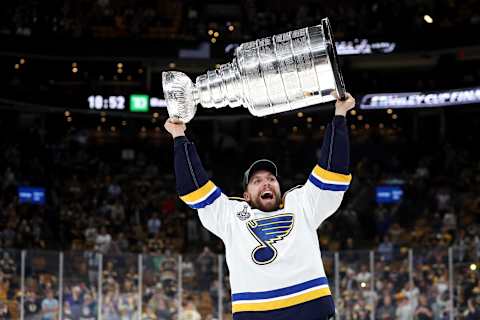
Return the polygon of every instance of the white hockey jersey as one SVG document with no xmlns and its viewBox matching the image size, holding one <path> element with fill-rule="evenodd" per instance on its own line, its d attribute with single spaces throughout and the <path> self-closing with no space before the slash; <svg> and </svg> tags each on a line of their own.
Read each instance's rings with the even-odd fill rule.
<svg viewBox="0 0 480 320">
<path fill-rule="evenodd" d="M 317 165 L 310 175 L 305 185 L 293 189 L 285 194 L 281 208 L 273 212 L 264 212 L 250 207 L 246 201 L 229 199 L 221 190 L 210 181 L 194 192 L 180 198 L 191 207 L 197 209 L 202 224 L 209 230 L 220 237 L 225 244 L 227 265 L 229 269 L 232 294 L 232 313 L 248 311 L 268 311 L 293 306 L 326 296 L 331 294 L 324 269 L 316 230 L 324 220 L 334 213 L 338 208 L 351 180 L 351 175 L 345 175 L 327 171 Z"/>
</svg>

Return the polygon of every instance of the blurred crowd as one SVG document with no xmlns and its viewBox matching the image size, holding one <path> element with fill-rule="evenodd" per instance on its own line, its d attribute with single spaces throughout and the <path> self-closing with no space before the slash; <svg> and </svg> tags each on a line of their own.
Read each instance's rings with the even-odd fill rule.
<svg viewBox="0 0 480 320">
<path fill-rule="evenodd" d="M 439 30 L 464 30 L 480 24 L 480 8 L 478 2 L 474 0 L 463 1 L 453 0 L 431 1 L 427 0 L 417 1 L 383 1 L 373 0 L 358 2 L 346 0 L 333 2 L 303 1 L 293 3 L 288 1 L 260 1 L 250 0 L 200 2 L 191 0 L 173 1 L 150 0 L 134 1 L 127 0 L 117 1 L 106 0 L 68 1 L 57 0 L 46 3 L 30 0 L 21 0 L 5 5 L 0 21 L 0 32 L 4 34 L 27 36 L 63 35 L 77 37 L 124 38 L 207 39 L 207 28 L 215 28 L 221 32 L 225 31 L 231 39 L 249 39 L 319 23 L 322 17 L 328 17 L 335 20 L 335 29 L 340 37 L 373 36 L 405 36 L 406 32 L 427 32 L 432 29 Z M 429 15 L 433 18 L 434 24 L 427 24 L 423 15 Z"/>
<path fill-rule="evenodd" d="M 63 273 L 59 274 L 59 257 L 57 253 L 48 251 L 29 251 L 25 258 L 28 264 L 25 274 L 24 295 L 22 301 L 19 269 L 21 257 L 18 251 L 9 250 L 1 252 L 0 279 L 0 319 L 19 319 L 22 311 L 25 319 L 57 319 L 61 312 L 61 319 L 78 320 L 90 320 L 100 318 L 110 320 L 138 319 L 151 320 L 157 319 L 174 320 L 218 319 L 218 258 L 206 247 L 199 255 L 185 255 L 181 259 L 169 253 L 153 256 L 139 256 L 130 254 L 98 256 L 96 252 L 67 252 L 62 257 Z M 229 307 L 229 300 L 226 296 L 224 302 L 226 315 L 223 319 L 228 319 Z M 228 276 L 223 284 L 228 285 Z M 182 301 L 178 300 L 181 294 Z M 24 307 L 20 310 L 22 303 Z"/>
<path fill-rule="evenodd" d="M 21 249 L 27 249 L 25 277 L 24 313 L 32 319 L 54 319 L 60 310 L 66 319 L 95 319 L 100 312 L 106 319 L 152 319 L 217 319 L 220 311 L 228 320 L 229 308 L 228 273 L 219 263 L 217 254 L 223 251 L 221 242 L 201 226 L 195 214 L 178 200 L 174 186 L 171 142 L 165 133 L 153 130 L 150 138 L 135 137 L 128 144 L 97 130 L 73 129 L 62 134 L 33 124 L 11 136 L 4 121 L 1 144 L 0 166 L 3 170 L 0 189 L 0 311 L 14 319 L 19 313 L 21 281 Z M 480 167 L 478 151 L 468 146 L 474 145 L 473 125 L 459 121 L 460 128 L 452 124 L 446 140 L 436 142 L 425 137 L 412 140 L 411 133 L 397 125 L 362 127 L 351 125 L 352 165 L 354 180 L 340 210 L 322 225 L 319 235 L 332 291 L 338 286 L 337 307 L 342 319 L 369 319 L 374 312 L 376 319 L 447 319 L 452 310 L 450 287 L 453 293 L 456 317 L 460 319 L 479 319 L 480 275 L 477 270 L 480 254 Z M 205 166 L 223 191 L 233 195 L 241 193 L 239 176 L 246 165 L 259 156 L 271 157 L 280 167 L 283 189 L 303 183 L 319 152 L 325 125 L 314 118 L 310 127 L 291 128 L 287 126 L 264 125 L 259 133 L 241 131 L 222 125 L 212 132 L 212 123 L 191 124 L 190 138 L 196 143 Z M 375 200 L 375 186 L 393 181 L 404 189 L 403 201 L 393 204 L 378 204 Z M 17 188 L 22 185 L 41 186 L 47 190 L 46 205 L 19 204 Z M 338 279 L 335 279 L 333 252 L 339 252 Z M 454 248 L 451 254 L 453 271 L 453 289 L 450 283 L 449 248 Z M 243 140 L 238 137 L 244 134 L 250 137 Z M 228 167 L 214 164 L 231 163 Z M 62 259 L 57 250 L 64 251 Z"/>
</svg>

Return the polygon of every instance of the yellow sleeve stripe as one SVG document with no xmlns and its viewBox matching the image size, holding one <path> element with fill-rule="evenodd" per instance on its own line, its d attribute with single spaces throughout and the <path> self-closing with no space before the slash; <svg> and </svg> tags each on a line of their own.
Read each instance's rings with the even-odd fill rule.
<svg viewBox="0 0 480 320">
<path fill-rule="evenodd" d="M 322 168 L 318 165 L 317 164 L 313 170 L 313 174 L 319 178 L 323 181 L 327 183 L 329 182 L 332 183 L 337 183 L 348 184 L 351 182 L 352 176 L 351 174 L 347 175 L 342 174 L 329 171 L 326 170 Z"/>
<path fill-rule="evenodd" d="M 232 306 L 232 312 L 234 313 L 238 312 L 257 311 L 268 311 L 293 306 L 302 303 L 320 298 L 326 296 L 331 295 L 330 289 L 327 287 L 313 291 L 309 292 L 296 296 L 284 299 L 266 302 L 254 303 L 234 303 Z"/>
<path fill-rule="evenodd" d="M 210 194 L 214 192 L 217 188 L 213 182 L 209 181 L 207 183 L 198 189 L 190 193 L 180 197 L 180 199 L 188 204 L 191 204 L 199 202 L 207 198 Z"/>
</svg>

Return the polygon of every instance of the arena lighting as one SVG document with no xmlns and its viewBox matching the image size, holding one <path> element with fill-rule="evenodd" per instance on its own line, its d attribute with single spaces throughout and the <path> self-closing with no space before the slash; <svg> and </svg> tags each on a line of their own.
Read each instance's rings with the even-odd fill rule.
<svg viewBox="0 0 480 320">
<path fill-rule="evenodd" d="M 278 124 L 279 122 L 280 121 L 276 118 L 274 118 L 273 121 L 274 124 Z"/>
<path fill-rule="evenodd" d="M 307 117 L 307 119 L 306 119 L 308 123 L 311 123 L 313 121 L 312 117 Z"/>
<path fill-rule="evenodd" d="M 123 67 L 123 63 L 117 63 L 117 67 L 118 69 L 122 69 Z"/>
<path fill-rule="evenodd" d="M 234 27 L 233 25 L 229 25 L 228 28 L 229 31 L 233 32 L 235 28 Z"/>
<path fill-rule="evenodd" d="M 126 126 L 127 125 L 127 121 L 124 120 L 121 122 L 122 126 Z"/>
<path fill-rule="evenodd" d="M 211 42 L 214 43 L 216 43 L 217 39 L 216 41 L 216 38 L 211 38 Z"/>
<path fill-rule="evenodd" d="M 480 87 L 471 87 L 473 88 L 468 88 L 429 92 L 411 92 L 389 93 L 378 93 L 365 95 L 361 100 L 360 105 L 360 109 L 370 110 L 381 109 L 392 109 L 421 108 L 448 107 L 470 104 L 476 104 L 480 103 Z"/>
<path fill-rule="evenodd" d="M 433 23 L 433 20 L 431 16 L 429 15 L 424 15 L 424 17 L 423 17 L 425 22 L 429 23 L 429 24 Z"/>
<path fill-rule="evenodd" d="M 17 71 L 20 67 L 20 65 L 19 64 L 15 64 L 14 67 Z"/>
<path fill-rule="evenodd" d="M 209 31 L 208 29 L 208 35 L 212 36 L 214 32 L 214 31 L 210 29 Z"/>
<path fill-rule="evenodd" d="M 358 115 L 357 118 L 358 121 L 362 121 L 364 118 L 362 115 Z"/>
<path fill-rule="evenodd" d="M 367 286 L 368 285 L 364 282 L 361 282 L 361 286 L 362 288 L 366 288 Z"/>
<path fill-rule="evenodd" d="M 476 271 L 477 269 L 477 265 L 472 263 L 470 266 L 470 270 L 472 271 Z"/>
<path fill-rule="evenodd" d="M 64 112 L 64 115 L 65 117 L 69 117 L 71 113 L 67 110 Z"/>
<path fill-rule="evenodd" d="M 351 110 L 350 113 L 353 117 L 354 116 L 357 114 L 356 110 Z"/>
<path fill-rule="evenodd" d="M 220 33 L 219 35 L 219 32 L 214 32 L 213 36 L 216 38 L 219 37 Z"/>
<path fill-rule="evenodd" d="M 304 116 L 303 112 L 298 112 L 297 115 L 297 117 L 302 118 Z"/>
<path fill-rule="evenodd" d="M 21 65 L 25 64 L 26 60 L 23 58 L 21 58 L 19 62 L 20 62 Z"/>
</svg>

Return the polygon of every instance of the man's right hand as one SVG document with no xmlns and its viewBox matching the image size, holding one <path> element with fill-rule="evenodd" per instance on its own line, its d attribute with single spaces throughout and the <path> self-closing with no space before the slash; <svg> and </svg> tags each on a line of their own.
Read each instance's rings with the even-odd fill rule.
<svg viewBox="0 0 480 320">
<path fill-rule="evenodd" d="M 176 118 L 168 118 L 165 123 L 164 126 L 167 131 L 172 135 L 172 139 L 180 136 L 185 136 L 186 127 L 185 123 Z"/>
</svg>

